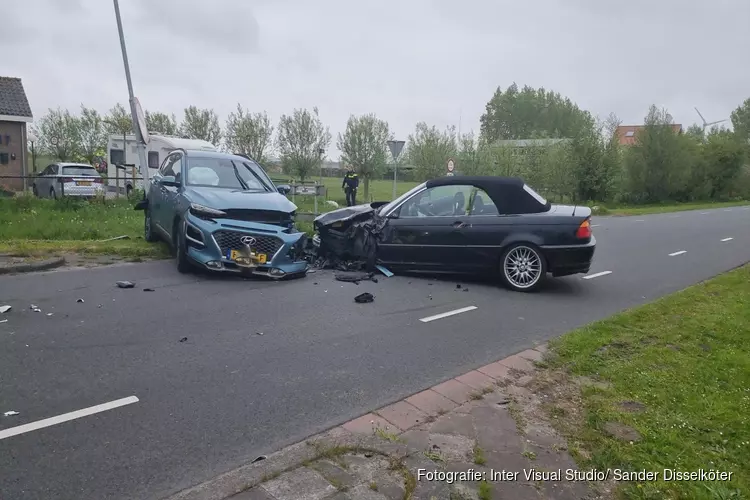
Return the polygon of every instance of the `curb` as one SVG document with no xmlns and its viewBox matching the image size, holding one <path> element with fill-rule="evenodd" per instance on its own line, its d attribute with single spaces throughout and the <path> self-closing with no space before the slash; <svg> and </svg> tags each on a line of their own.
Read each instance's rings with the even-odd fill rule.
<svg viewBox="0 0 750 500">
<path fill-rule="evenodd" d="M 534 371 L 536 362 L 542 360 L 548 348 L 545 343 L 481 367 L 453 378 L 381 408 L 351 420 L 277 451 L 261 461 L 247 464 L 165 498 L 164 500 L 224 500 L 250 489 L 285 472 L 300 467 L 306 462 L 315 460 L 320 454 L 320 445 L 324 443 L 373 451 L 387 456 L 396 455 L 403 456 L 407 449 L 405 445 L 395 442 L 385 442 L 373 434 L 373 426 L 391 428 L 399 435 L 428 418 L 442 414 L 470 401 L 473 394 L 487 387 L 507 383 Z"/>
<path fill-rule="evenodd" d="M 59 267 L 65 264 L 66 261 L 64 257 L 58 257 L 54 258 L 36 262 L 15 264 L 6 266 L 0 265 L 0 275 L 7 274 L 24 273 L 47 270 Z"/>
</svg>

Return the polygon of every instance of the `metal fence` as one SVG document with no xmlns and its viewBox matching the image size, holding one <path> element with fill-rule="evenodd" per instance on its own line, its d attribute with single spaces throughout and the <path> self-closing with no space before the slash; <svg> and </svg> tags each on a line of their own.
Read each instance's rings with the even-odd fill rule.
<svg viewBox="0 0 750 500">
<path fill-rule="evenodd" d="M 10 197 L 25 193 L 41 198 L 55 199 L 66 198 L 82 198 L 86 199 L 101 198 L 105 199 L 130 198 L 138 195 L 143 188 L 143 178 L 139 176 L 126 175 L 111 177 L 106 176 L 76 175 L 45 176 L 37 174 L 29 176 L 20 176 L 0 175 L 0 196 Z"/>
</svg>

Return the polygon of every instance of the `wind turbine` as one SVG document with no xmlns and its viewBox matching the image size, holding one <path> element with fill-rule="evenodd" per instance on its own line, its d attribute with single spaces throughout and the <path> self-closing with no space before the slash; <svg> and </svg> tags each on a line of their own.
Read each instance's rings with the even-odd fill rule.
<svg viewBox="0 0 750 500">
<path fill-rule="evenodd" d="M 697 107 L 695 109 L 698 114 L 702 120 L 703 122 L 703 129 L 704 135 L 706 130 L 706 129 L 711 126 L 728 121 L 728 119 L 721 120 L 713 122 L 708 123 L 700 112 Z"/>
</svg>

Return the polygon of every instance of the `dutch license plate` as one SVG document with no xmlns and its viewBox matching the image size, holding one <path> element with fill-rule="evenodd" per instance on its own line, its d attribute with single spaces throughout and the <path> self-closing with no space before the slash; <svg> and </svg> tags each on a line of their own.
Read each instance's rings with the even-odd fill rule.
<svg viewBox="0 0 750 500">
<path fill-rule="evenodd" d="M 267 264 L 267 255 L 265 254 L 254 253 L 249 257 L 241 252 L 236 250 L 231 250 L 229 258 L 233 261 L 241 265 L 252 265 L 253 261 L 255 261 L 259 264 Z"/>
<path fill-rule="evenodd" d="M 78 181 L 77 184 L 79 186 L 91 186 L 92 184 L 91 182 L 87 181 Z"/>
</svg>

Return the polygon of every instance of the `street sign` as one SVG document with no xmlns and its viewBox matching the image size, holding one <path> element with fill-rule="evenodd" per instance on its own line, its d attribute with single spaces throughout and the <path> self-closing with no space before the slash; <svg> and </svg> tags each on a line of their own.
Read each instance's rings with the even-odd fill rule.
<svg viewBox="0 0 750 500">
<path fill-rule="evenodd" d="M 405 144 L 405 141 L 401 141 L 389 140 L 387 143 L 391 153 L 394 161 L 398 159 L 399 155 L 400 155 Z"/>
<path fill-rule="evenodd" d="M 134 97 L 135 108 L 138 124 L 144 143 L 147 144 L 150 142 L 150 138 L 149 133 L 147 127 L 145 116 L 139 101 L 137 97 Z"/>
</svg>

